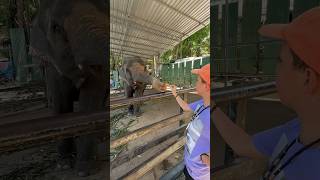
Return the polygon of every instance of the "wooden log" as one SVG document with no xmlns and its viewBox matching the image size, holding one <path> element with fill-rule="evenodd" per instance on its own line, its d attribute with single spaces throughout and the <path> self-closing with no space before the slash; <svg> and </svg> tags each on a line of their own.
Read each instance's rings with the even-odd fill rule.
<svg viewBox="0 0 320 180">
<path fill-rule="evenodd" d="M 175 152 L 184 146 L 185 142 L 185 137 L 181 138 L 174 144 L 167 149 L 159 155 L 153 159 L 151 160 L 139 169 L 133 173 L 123 179 L 127 180 L 133 180 L 138 179 L 144 175 L 153 168 L 164 160 L 166 159 Z"/>
<path fill-rule="evenodd" d="M 174 123 L 184 119 L 189 118 L 191 117 L 191 113 L 184 113 L 181 115 L 177 115 L 164 120 L 153 124 L 139 129 L 130 133 L 129 134 L 117 139 L 116 139 L 111 142 L 110 149 L 115 148 L 128 143 L 129 142 L 145 135 L 160 129 L 168 126 Z"/>
<path fill-rule="evenodd" d="M 187 126 L 187 124 L 180 126 L 180 127 L 165 135 L 153 141 L 148 143 L 145 145 L 135 148 L 133 151 L 125 153 L 125 154 L 118 157 L 112 162 L 111 163 L 111 169 L 115 168 L 120 165 L 128 161 L 129 161 L 135 157 L 142 154 L 148 150 L 149 149 L 155 146 L 164 142 L 173 137 L 178 135 L 178 137 L 182 136 Z"/>
<path fill-rule="evenodd" d="M 169 97 L 173 95 L 172 94 L 171 92 L 165 92 L 163 93 L 153 94 L 140 97 L 125 99 L 120 99 L 114 100 L 110 102 L 110 109 L 114 109 L 118 108 L 132 104 L 143 101 L 147 101 L 155 99 L 160 99 L 165 97 Z M 176 92 L 179 94 L 192 92 L 196 89 L 192 88 L 188 88 L 190 89 L 183 89 Z"/>
</svg>

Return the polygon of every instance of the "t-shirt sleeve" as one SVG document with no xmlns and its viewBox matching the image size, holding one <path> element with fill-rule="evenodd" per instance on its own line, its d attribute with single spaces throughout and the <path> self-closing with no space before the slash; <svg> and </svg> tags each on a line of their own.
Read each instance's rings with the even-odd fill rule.
<svg viewBox="0 0 320 180">
<path fill-rule="evenodd" d="M 203 101 L 201 100 L 197 101 L 194 102 L 189 104 L 189 107 L 193 110 L 191 111 L 195 111 L 196 108 L 198 104 L 199 104 Z"/>
<path fill-rule="evenodd" d="M 259 152 L 269 157 L 272 155 L 274 149 L 285 130 L 285 125 L 282 125 L 277 127 L 258 133 L 253 136 L 253 143 Z"/>
</svg>

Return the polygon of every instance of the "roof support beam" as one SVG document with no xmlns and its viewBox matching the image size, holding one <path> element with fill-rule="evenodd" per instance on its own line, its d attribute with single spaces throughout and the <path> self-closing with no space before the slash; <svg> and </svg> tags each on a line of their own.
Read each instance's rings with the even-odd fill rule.
<svg viewBox="0 0 320 180">
<path fill-rule="evenodd" d="M 130 43 L 138 45 L 152 48 L 157 49 L 165 50 L 166 49 L 159 46 L 158 47 L 147 44 L 140 43 L 132 41 L 126 40 L 124 40 L 125 43 Z M 118 41 L 123 41 L 121 39 L 118 39 L 114 37 L 110 37 L 111 40 Z M 113 44 L 112 41 L 111 44 Z"/>
<path fill-rule="evenodd" d="M 193 32 L 197 27 L 198 29 L 198 26 L 197 26 L 193 28 L 185 34 L 187 35 L 183 37 L 182 40 L 183 40 L 190 36 L 189 33 Z M 202 24 L 203 24 L 211 18 L 209 16 L 207 19 L 202 22 Z M 199 31 L 201 28 L 198 30 Z M 208 25 L 208 24 L 207 23 L 207 25 Z M 205 24 L 205 26 L 206 26 L 206 25 Z"/>
<path fill-rule="evenodd" d="M 133 56 L 137 56 L 137 54 L 138 53 L 133 53 L 123 52 L 121 53 L 116 51 L 112 51 L 112 53 L 120 55 L 126 55 Z M 152 57 L 150 56 L 140 55 L 140 53 L 138 56 L 142 58 L 149 59 Z"/>
<path fill-rule="evenodd" d="M 145 55 L 149 57 L 153 57 L 155 55 L 153 54 L 148 54 L 137 51 L 136 53 L 136 51 L 132 51 L 124 49 L 120 49 L 115 47 L 111 47 L 111 49 L 117 50 L 121 52 L 119 53 L 124 52 L 126 52 L 138 54 Z"/>
<path fill-rule="evenodd" d="M 156 2 L 157 2 L 162 5 L 165 6 L 170 9 L 190 19 L 196 22 L 200 25 L 202 24 L 204 26 L 201 21 L 198 20 L 183 12 L 178 10 L 178 9 L 175 8 L 160 0 L 152 0 Z"/>
<path fill-rule="evenodd" d="M 172 45 L 172 44 L 161 42 L 145 38 L 136 36 L 134 36 L 127 34 L 126 36 L 134 38 L 139 39 L 146 41 L 148 41 L 154 43 L 163 45 L 171 47 Z M 124 35 L 124 33 L 110 30 L 111 33 L 115 33 L 117 34 Z"/>
<path fill-rule="evenodd" d="M 156 36 L 167 39 L 173 41 L 179 41 L 181 40 L 177 37 L 168 37 L 171 35 L 165 35 L 165 33 L 161 31 L 152 29 L 150 27 L 150 30 L 147 29 L 142 27 L 141 25 L 131 21 L 127 21 L 130 26 L 130 28 L 133 28 L 140 31 L 150 34 L 154 36 Z M 116 17 L 112 16 L 111 17 L 110 23 L 112 24 L 121 25 L 121 18 Z"/>
<path fill-rule="evenodd" d="M 158 30 L 162 28 L 163 29 L 169 30 L 170 32 L 174 32 L 175 34 L 179 34 L 179 37 L 186 35 L 185 34 L 169 27 L 165 27 L 159 24 L 157 24 L 155 23 L 144 19 L 133 15 L 128 15 L 128 18 L 126 19 L 131 19 L 131 21 L 138 22 L 143 22 L 143 24 L 149 24 L 153 29 L 157 29 Z M 111 9 L 111 13 L 110 13 L 112 17 L 113 15 L 111 14 L 116 14 L 117 13 L 121 14 L 125 16 L 125 13 L 122 11 L 118 9 Z M 144 25 L 138 24 L 142 26 Z M 167 33 L 166 31 L 165 33 Z"/>
<path fill-rule="evenodd" d="M 136 49 L 150 52 L 155 53 L 160 53 L 158 51 L 150 49 L 148 49 L 137 47 L 125 45 L 121 45 L 120 43 L 114 43 L 113 41 L 112 45 L 121 46 L 122 47 Z"/>
</svg>

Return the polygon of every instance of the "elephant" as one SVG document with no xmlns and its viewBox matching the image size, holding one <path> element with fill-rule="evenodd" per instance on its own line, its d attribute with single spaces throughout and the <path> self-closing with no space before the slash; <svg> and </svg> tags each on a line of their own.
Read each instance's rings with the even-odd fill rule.
<svg viewBox="0 0 320 180">
<path fill-rule="evenodd" d="M 109 27 L 107 9 L 108 11 L 107 3 L 103 0 L 42 0 L 37 14 L 32 23 L 30 34 L 30 42 L 29 53 L 41 61 L 44 69 L 48 102 L 48 106 L 53 110 L 54 114 L 60 114 L 74 112 L 74 101 L 78 101 L 79 106 L 78 111 L 88 113 L 105 109 L 108 96 L 107 90 L 108 83 L 107 68 L 109 49 Z M 73 157 L 74 151 L 76 151 L 75 166 L 77 170 L 78 176 L 88 176 L 90 173 L 90 168 L 94 160 L 96 154 L 97 134 L 88 134 L 73 138 L 67 138 L 58 143 L 58 168 L 64 169 L 68 169 L 72 167 Z"/>
<path fill-rule="evenodd" d="M 145 61 L 143 61 L 140 57 L 136 56 L 132 56 L 128 57 L 124 57 L 123 62 L 123 64 L 119 70 L 120 79 L 121 79 L 124 85 L 124 89 L 126 98 L 139 97 L 143 96 L 144 91 L 146 87 L 147 84 L 152 85 L 153 88 L 159 91 L 165 91 L 166 87 L 166 83 L 161 83 L 159 80 L 154 77 L 150 75 L 146 68 Z M 141 102 L 139 103 L 134 104 L 136 105 L 129 105 L 128 110 L 128 114 L 131 115 L 139 116 L 143 113 L 140 110 Z"/>
</svg>

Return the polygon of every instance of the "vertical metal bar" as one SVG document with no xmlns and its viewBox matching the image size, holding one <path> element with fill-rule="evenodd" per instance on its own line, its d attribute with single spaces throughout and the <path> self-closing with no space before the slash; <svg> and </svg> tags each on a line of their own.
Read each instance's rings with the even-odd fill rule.
<svg viewBox="0 0 320 180">
<path fill-rule="evenodd" d="M 228 21 L 229 9 L 229 1 L 227 0 L 225 0 L 225 12 L 224 21 L 225 25 L 224 40 L 224 54 L 225 72 L 227 75 L 229 71 L 228 62 L 228 53 L 229 37 Z M 227 86 L 228 82 L 228 76 L 226 76 L 225 79 L 225 86 Z"/>
<path fill-rule="evenodd" d="M 225 87 L 229 86 L 228 85 L 229 77 L 228 79 L 229 67 L 229 56 L 228 52 L 229 42 L 229 28 L 228 24 L 229 20 L 229 0 L 225 0 L 225 8 L 224 21 L 225 25 L 224 42 L 224 50 L 225 74 L 227 75 L 225 78 Z M 230 155 L 231 149 L 227 144 L 225 148 L 225 153 L 224 164 L 228 164 L 231 160 L 233 155 L 231 153 Z M 228 116 L 232 118 L 233 112 L 234 108 L 233 110 L 232 102 L 230 100 L 227 105 L 227 112 Z"/>
</svg>

